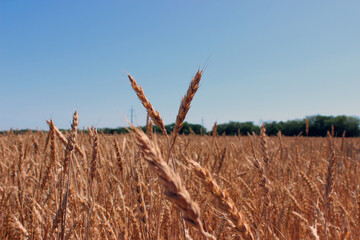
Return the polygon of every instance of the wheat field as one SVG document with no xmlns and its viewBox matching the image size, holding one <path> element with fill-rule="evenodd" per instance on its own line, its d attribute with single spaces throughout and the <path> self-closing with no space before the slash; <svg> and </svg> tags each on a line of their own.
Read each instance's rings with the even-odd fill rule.
<svg viewBox="0 0 360 240">
<path fill-rule="evenodd" d="M 0 134 L 0 239 L 357 239 L 360 234 L 360 175 L 357 169 L 359 165 L 360 138 L 335 138 L 330 132 L 326 138 L 305 137 L 301 135 L 294 137 L 285 137 L 279 133 L 277 137 L 266 136 L 266 129 L 262 126 L 260 135 L 236 136 L 217 136 L 216 131 L 211 135 L 179 135 L 180 130 L 202 77 L 200 70 L 191 82 L 188 91 L 182 100 L 173 133 L 167 133 L 160 115 L 153 107 L 136 81 L 129 75 L 130 83 L 148 113 L 146 134 L 130 124 L 129 133 L 117 135 L 106 135 L 94 128 L 90 128 L 86 131 L 78 129 L 79 115 L 75 112 L 72 125 L 67 132 L 60 132 L 52 120 L 48 121 L 49 131 L 18 134 L 12 131 Z M 154 124 L 164 131 L 156 135 L 152 130 Z"/>
</svg>

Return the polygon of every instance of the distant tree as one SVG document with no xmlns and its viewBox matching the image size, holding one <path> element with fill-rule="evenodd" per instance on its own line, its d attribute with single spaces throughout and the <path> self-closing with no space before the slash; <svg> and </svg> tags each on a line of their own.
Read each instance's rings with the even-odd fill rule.
<svg viewBox="0 0 360 240">
<path fill-rule="evenodd" d="M 281 122 L 279 123 L 279 127 L 283 135 L 288 136 L 294 136 L 298 135 L 302 132 L 305 132 L 306 125 L 305 120 L 292 120 L 285 122 Z"/>
<path fill-rule="evenodd" d="M 332 124 L 333 126 L 334 124 L 335 136 L 341 136 L 345 130 L 346 132 L 346 136 L 351 137 L 355 137 L 360 136 L 360 130 L 359 128 L 360 122 L 359 118 L 341 115 L 342 116 L 322 116 L 318 115 L 309 117 L 309 136 L 326 136 L 328 131 L 331 131 Z"/>
<path fill-rule="evenodd" d="M 277 135 L 277 133 L 281 130 L 280 127 L 279 123 L 278 123 L 274 121 L 272 122 L 264 123 L 264 127 L 266 128 L 266 132 L 269 136 L 273 135 Z"/>
<path fill-rule="evenodd" d="M 195 134 L 201 134 L 201 130 L 204 133 L 206 133 L 206 128 L 204 128 L 199 124 L 191 124 L 187 122 L 184 122 L 183 126 L 179 133 L 181 134 L 185 134 L 186 135 L 191 133 L 191 129 Z M 166 125 L 170 127 L 169 128 L 170 132 L 172 132 L 174 128 L 175 124 L 170 124 L 172 125 Z"/>
<path fill-rule="evenodd" d="M 206 128 L 205 128 L 198 124 L 191 124 L 187 122 L 184 122 L 183 126 L 179 133 L 180 134 L 186 134 L 184 135 L 190 134 L 190 129 L 196 134 L 201 134 L 201 129 L 203 133 L 207 132 Z M 170 124 L 164 126 L 168 134 L 172 133 L 174 129 L 175 125 L 175 123 Z M 153 131 L 157 133 L 162 133 L 161 129 L 158 127 L 154 125 L 153 127 Z M 142 129 L 145 133 L 146 131 L 146 126 L 142 127 Z"/>
<path fill-rule="evenodd" d="M 251 134 L 252 132 L 259 133 L 260 129 L 259 126 L 254 125 L 254 123 L 252 122 L 245 122 L 241 123 L 239 122 L 235 122 L 231 121 L 231 122 L 223 124 L 218 124 L 217 129 L 218 136 L 219 135 L 223 135 L 224 133 L 227 135 L 236 135 L 240 132 L 241 135 L 246 135 L 249 133 Z"/>
</svg>

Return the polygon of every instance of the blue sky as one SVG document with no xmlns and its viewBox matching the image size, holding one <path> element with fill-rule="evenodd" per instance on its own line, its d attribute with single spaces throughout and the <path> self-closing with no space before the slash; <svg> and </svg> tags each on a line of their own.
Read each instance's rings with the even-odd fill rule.
<svg viewBox="0 0 360 240">
<path fill-rule="evenodd" d="M 354 1 L 116 1 L 81 0 L 77 1 L 3 0 L 0 4 L 0 130 L 15 128 L 47 129 L 45 120 L 52 119 L 59 128 L 68 128 L 75 108 L 79 113 L 80 126 L 112 127 L 127 126 L 125 118 L 130 119 L 131 105 L 135 111 L 134 123 L 144 125 L 146 113 L 129 84 L 126 73 L 130 73 L 143 88 L 149 100 L 160 113 L 167 125 L 175 121 L 182 96 L 186 93 L 189 82 L 198 69 L 206 66 L 201 85 L 188 114 L 187 121 L 201 124 L 203 118 L 206 127 L 210 128 L 215 121 L 222 123 L 230 121 L 263 121 L 296 119 L 315 114 L 359 116 L 360 102 L 360 1 Z"/>
</svg>

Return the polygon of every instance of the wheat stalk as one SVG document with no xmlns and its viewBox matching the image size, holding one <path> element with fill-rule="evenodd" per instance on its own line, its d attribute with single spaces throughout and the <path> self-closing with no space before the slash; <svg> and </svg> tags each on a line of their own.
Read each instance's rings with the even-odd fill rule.
<svg viewBox="0 0 360 240">
<path fill-rule="evenodd" d="M 167 134 L 164 123 L 159 113 L 159 112 L 156 111 L 148 100 L 143 91 L 142 87 L 139 85 L 137 83 L 134 78 L 130 75 L 128 75 L 131 85 L 133 89 L 136 93 L 139 99 L 145 108 L 146 108 L 147 112 L 152 119 L 155 125 L 159 127 L 166 136 Z"/>
<path fill-rule="evenodd" d="M 92 222 L 92 217 L 94 202 L 94 197 L 93 182 L 96 172 L 97 167 L 98 149 L 99 142 L 98 141 L 98 136 L 97 129 L 93 127 L 89 129 L 90 137 L 91 135 L 93 145 L 92 146 L 92 157 L 90 169 L 90 175 L 89 192 L 89 196 L 88 200 L 90 207 L 88 211 L 87 219 L 87 223 L 85 235 L 85 239 L 88 239 L 90 234 L 90 230 L 93 223 Z"/>
<path fill-rule="evenodd" d="M 217 200 L 218 205 L 220 208 L 229 218 L 228 220 L 235 226 L 235 230 L 241 234 L 244 239 L 254 239 L 250 228 L 241 211 L 237 209 L 233 201 L 228 194 L 226 190 L 222 190 L 211 176 L 210 172 L 199 164 L 189 159 L 189 163 L 191 164 L 194 171 L 204 183 L 210 192 Z"/>
<path fill-rule="evenodd" d="M 120 170 L 120 172 L 123 172 L 124 166 L 124 162 L 122 156 L 120 152 L 120 150 L 118 146 L 118 144 L 115 138 L 113 141 L 113 144 L 115 149 L 117 164 Z"/>
<path fill-rule="evenodd" d="M 68 145 L 68 141 L 64 135 L 58 130 L 56 126 L 54 126 L 54 129 L 56 134 L 59 138 L 62 143 L 63 143 L 65 147 L 66 146 Z M 85 154 L 84 153 L 81 149 L 79 145 L 76 142 L 75 145 L 75 150 L 83 159 L 85 158 Z M 51 125 L 50 121 L 46 120 L 48 121 L 46 121 L 49 126 Z"/>
<path fill-rule="evenodd" d="M 49 179 L 51 170 L 54 165 L 56 161 L 56 153 L 55 134 L 55 127 L 53 122 L 51 119 L 50 124 L 50 129 L 49 133 L 50 143 L 50 152 L 51 150 L 50 157 L 50 162 L 47 168 L 46 169 L 45 174 L 42 181 L 41 185 L 41 189 L 44 190 L 45 187 L 48 180 Z"/>
<path fill-rule="evenodd" d="M 148 163 L 151 169 L 155 172 L 166 189 L 165 194 L 169 200 L 175 204 L 179 208 L 182 213 L 185 220 L 196 228 L 200 233 L 205 238 L 211 235 L 205 232 L 200 218 L 200 210 L 196 202 L 191 199 L 190 195 L 183 184 L 179 175 L 174 172 L 163 159 L 159 150 L 149 139 L 142 131 L 138 129 L 131 125 L 131 127 L 134 133 L 138 143 L 144 154 L 144 158 Z"/>
<path fill-rule="evenodd" d="M 71 130 L 69 134 L 68 140 L 68 144 L 65 151 L 64 170 L 64 174 L 68 168 L 67 182 L 66 191 L 64 199 L 65 200 L 62 217 L 63 216 L 61 228 L 61 239 L 64 239 L 65 235 L 66 216 L 67 214 L 67 205 L 70 192 L 69 193 L 70 187 L 70 175 L 71 169 L 72 155 L 72 151 L 73 151 L 76 144 L 76 142 L 77 128 L 79 123 L 78 120 L 78 114 L 76 110 L 73 116 L 73 121 L 71 126 Z"/>
<path fill-rule="evenodd" d="M 192 80 L 186 94 L 182 99 L 177 116 L 174 128 L 173 135 L 173 143 L 171 144 L 174 144 L 177 136 L 181 129 L 182 129 L 184 121 L 189 110 L 194 96 L 198 90 L 200 81 L 202 76 L 202 71 L 198 70 L 198 71 L 195 76 Z"/>
</svg>

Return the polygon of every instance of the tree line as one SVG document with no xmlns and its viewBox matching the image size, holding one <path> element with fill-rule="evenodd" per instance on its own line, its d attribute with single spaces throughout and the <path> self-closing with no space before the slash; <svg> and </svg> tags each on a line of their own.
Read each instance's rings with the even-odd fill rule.
<svg viewBox="0 0 360 240">
<path fill-rule="evenodd" d="M 283 121 L 278 122 L 274 121 L 270 122 L 264 122 L 267 134 L 271 136 L 273 135 L 277 135 L 280 130 L 283 136 L 296 136 L 300 134 L 304 136 L 326 136 L 328 131 L 333 131 L 334 136 L 341 136 L 345 133 L 346 137 L 360 137 L 360 119 L 356 117 L 340 115 L 341 116 L 327 116 L 315 115 L 302 119 Z M 229 121 L 231 122 L 216 125 L 215 129 L 218 135 L 245 135 L 254 133 L 259 134 L 260 130 L 260 126 L 249 121 L 247 122 L 241 122 Z M 206 134 L 213 135 L 213 129 L 209 131 L 206 128 L 199 124 L 192 124 L 185 121 L 182 129 L 181 129 L 180 134 L 192 134 L 201 135 Z M 129 132 L 127 127 L 120 127 L 118 128 L 105 128 L 99 129 L 97 130 L 106 134 L 120 134 Z M 175 123 L 164 126 L 169 134 L 174 130 Z M 32 131 L 27 129 L 28 130 L 14 130 L 15 133 L 20 134 Z M 161 133 L 161 129 L 156 126 L 153 126 L 153 131 L 157 133 Z M 146 126 L 142 126 L 142 130 L 146 133 Z M 9 131 L 2 131 L 1 134 Z M 67 130 L 60 130 L 65 132 Z"/>
<path fill-rule="evenodd" d="M 326 116 L 316 115 L 301 119 L 276 122 L 277 121 L 268 122 L 264 122 L 267 134 L 271 136 L 273 135 L 277 135 L 280 130 L 283 136 L 296 136 L 300 134 L 307 136 L 326 136 L 328 131 L 333 131 L 334 136 L 341 136 L 345 133 L 347 137 L 360 137 L 360 119 L 356 117 L 340 115 L 342 116 Z M 216 130 L 218 135 L 245 135 L 254 133 L 257 134 L 260 132 L 260 126 L 249 121 L 247 122 L 240 122 L 230 121 L 230 122 L 217 125 Z M 179 134 L 190 134 L 192 133 L 197 135 L 204 134 L 213 134 L 213 130 L 207 131 L 208 130 L 199 124 L 193 124 L 185 122 Z M 102 131 L 109 134 L 120 133 L 126 133 L 128 128 L 115 128 L 117 129 L 104 128 Z M 172 132 L 175 124 L 173 123 L 165 126 L 168 133 Z M 155 126 L 153 128 L 153 132 L 161 133 L 161 129 Z M 143 131 L 146 131 L 146 127 L 142 126 Z"/>
<path fill-rule="evenodd" d="M 199 135 L 204 134 L 208 134 L 207 129 L 199 124 L 192 124 L 184 121 L 182 129 L 180 130 L 179 134 L 183 134 L 187 135 L 192 133 L 193 134 Z M 117 134 L 126 133 L 128 132 L 128 128 L 122 127 L 121 127 L 113 129 L 114 128 L 105 128 L 101 129 L 102 132 L 106 134 Z M 165 128 L 168 134 L 172 133 L 174 129 L 175 123 L 171 123 L 173 124 L 165 125 Z M 160 133 L 162 133 L 161 129 L 158 127 L 154 125 L 153 128 L 153 132 Z M 145 133 L 146 131 L 146 126 L 142 126 L 141 128 Z"/>
<path fill-rule="evenodd" d="M 265 122 L 264 126 L 268 135 L 276 135 L 280 130 L 283 136 L 296 136 L 300 134 L 307 136 L 326 136 L 328 131 L 333 132 L 334 136 L 342 136 L 345 132 L 345 136 L 350 137 L 360 137 L 360 119 L 356 117 L 346 116 L 343 115 L 339 116 L 324 116 L 318 115 L 314 116 L 311 116 L 307 118 L 294 120 L 275 122 L 277 121 Z M 217 127 L 217 133 L 220 135 L 224 134 L 229 135 L 239 135 L 237 134 L 245 135 L 253 133 L 258 134 L 260 131 L 260 126 L 256 125 L 252 122 L 228 122 L 230 123 L 220 124 Z"/>
</svg>

